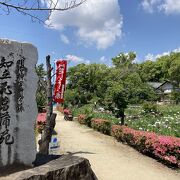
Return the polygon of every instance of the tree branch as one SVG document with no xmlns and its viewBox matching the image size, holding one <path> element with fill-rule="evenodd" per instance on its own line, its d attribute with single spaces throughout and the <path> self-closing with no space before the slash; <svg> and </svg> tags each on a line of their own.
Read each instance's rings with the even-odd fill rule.
<svg viewBox="0 0 180 180">
<path fill-rule="evenodd" d="M 4 12 L 0 15 L 4 14 L 9 15 L 13 9 L 22 14 L 29 16 L 33 22 L 36 20 L 40 23 L 42 23 L 46 25 L 51 26 L 50 24 L 46 24 L 45 21 L 48 20 L 51 15 L 53 11 L 64 11 L 72 9 L 77 7 L 87 1 L 88 0 L 71 0 L 70 2 L 66 2 L 64 8 L 59 7 L 60 0 L 54 0 L 44 1 L 47 7 L 44 7 L 44 4 L 41 3 L 40 0 L 24 0 L 23 3 L 14 3 L 16 2 L 10 3 L 13 1 L 9 0 L 0 0 L 0 9 Z M 44 20 L 37 15 L 36 14 L 35 12 L 39 12 L 40 11 L 47 11 L 48 13 L 48 14 L 45 20 Z"/>
<path fill-rule="evenodd" d="M 57 3 L 53 6 L 55 7 L 51 7 L 51 4 L 49 8 L 43 8 L 39 7 L 39 3 L 38 6 L 38 7 L 33 8 L 34 4 L 32 7 L 18 6 L 11 4 L 9 4 L 5 2 L 0 2 L 0 5 L 6 6 L 8 8 L 12 8 L 17 10 L 18 8 L 18 10 L 27 11 L 64 11 L 75 8 L 76 7 L 77 7 L 86 1 L 88 0 L 82 0 L 78 3 L 76 3 L 76 0 L 72 1 L 71 1 L 70 5 L 67 6 L 68 3 L 67 2 L 64 8 L 57 8 L 57 6 L 58 0 Z"/>
</svg>

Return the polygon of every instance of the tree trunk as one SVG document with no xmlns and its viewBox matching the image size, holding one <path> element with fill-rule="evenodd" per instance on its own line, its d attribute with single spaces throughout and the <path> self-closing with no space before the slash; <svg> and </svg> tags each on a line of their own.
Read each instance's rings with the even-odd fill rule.
<svg viewBox="0 0 180 180">
<path fill-rule="evenodd" d="M 52 90 L 51 75 L 51 70 L 52 70 L 50 62 L 50 56 L 47 56 L 46 58 L 47 74 L 47 96 L 48 100 L 47 111 L 47 120 L 49 119 L 53 112 L 53 109 L 52 100 L 53 102 L 52 97 Z M 47 125 L 48 123 L 50 121 L 47 121 Z"/>
<path fill-rule="evenodd" d="M 125 123 L 125 116 L 124 111 L 123 109 L 120 115 L 121 119 L 121 125 L 124 125 Z"/>
<path fill-rule="evenodd" d="M 119 120 L 119 124 L 124 125 L 125 123 L 125 118 L 124 109 L 120 109 L 117 113 L 114 114 L 116 114 L 115 117 L 117 118 L 121 118 L 120 121 L 121 119 L 121 123 Z"/>
<path fill-rule="evenodd" d="M 50 63 L 50 56 L 48 56 L 46 57 L 47 75 L 47 94 L 48 102 L 47 107 L 46 124 L 45 128 L 42 134 L 41 140 L 37 143 L 39 143 L 39 153 L 47 155 L 49 154 L 49 144 L 51 140 L 52 134 L 53 131 L 55 126 L 55 122 L 56 114 L 53 113 L 53 107 L 52 103 L 53 101 L 52 96 L 52 92 L 51 75 L 51 71 L 52 69 Z"/>
</svg>

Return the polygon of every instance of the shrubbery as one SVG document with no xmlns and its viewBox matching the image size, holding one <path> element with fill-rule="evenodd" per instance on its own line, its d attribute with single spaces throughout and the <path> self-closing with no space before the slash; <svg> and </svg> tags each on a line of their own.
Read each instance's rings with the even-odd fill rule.
<svg viewBox="0 0 180 180">
<path fill-rule="evenodd" d="M 85 124 L 86 115 L 82 114 L 81 114 L 79 115 L 78 116 L 78 122 L 81 124 Z"/>
<path fill-rule="evenodd" d="M 169 136 L 165 136 L 159 135 L 153 132 L 149 132 L 140 130 L 136 130 L 128 127 L 127 126 L 113 125 L 114 124 L 111 120 L 107 120 L 102 117 L 98 114 L 97 118 L 91 111 L 90 111 L 85 110 L 88 108 L 85 108 L 84 114 L 82 114 L 78 115 L 78 121 L 80 124 L 84 124 L 100 132 L 105 134 L 114 136 L 118 141 L 124 142 L 138 150 L 138 151 L 142 153 L 150 156 L 172 166 L 180 167 L 180 138 L 173 137 Z M 155 108 L 148 105 L 149 106 L 147 108 L 150 116 L 152 112 L 158 112 Z M 178 110 L 173 110 L 172 113 L 176 112 Z M 155 117 L 157 118 L 158 117 L 153 114 L 152 114 L 155 119 Z M 141 114 L 141 110 L 139 113 Z M 177 114 L 177 118 L 179 117 Z M 167 123 L 167 119 L 165 122 Z"/>
<path fill-rule="evenodd" d="M 109 135 L 111 131 L 111 122 L 107 120 L 101 119 L 96 119 L 94 117 L 91 121 L 91 124 L 92 128 L 103 133 L 104 134 L 105 134 Z"/>
<path fill-rule="evenodd" d="M 111 122 L 107 120 L 101 119 L 92 118 L 91 116 L 83 115 L 85 114 L 81 114 L 77 117 L 79 118 L 77 119 L 80 124 L 83 124 L 89 126 L 87 127 L 91 127 L 96 130 L 104 134 L 105 134 L 109 135 L 111 131 Z"/>
<path fill-rule="evenodd" d="M 130 145 L 132 146 L 139 151 L 145 154 L 147 154 L 160 160 L 168 164 L 180 167 L 180 138 L 178 138 L 167 136 L 159 136 L 156 134 L 152 132 L 140 131 L 129 128 L 125 126 L 114 125 L 113 127 L 112 125 L 112 134 L 118 141 L 125 142 Z"/>
<path fill-rule="evenodd" d="M 111 121 L 105 120 L 106 119 L 94 118 L 89 118 L 88 121 L 91 122 L 91 127 L 96 130 L 100 132 L 108 135 L 110 134 L 115 137 L 118 141 L 124 142 L 138 150 L 138 151 L 142 153 L 150 156 L 159 160 L 160 160 L 165 163 L 173 166 L 180 167 L 180 138 L 173 137 L 169 136 L 162 136 L 157 134 L 153 132 L 151 132 L 136 130 L 130 128 L 126 126 L 114 125 L 112 125 Z M 78 116 L 78 122 L 82 124 L 88 125 L 87 122 L 87 116 L 83 114 L 82 114 Z"/>
<path fill-rule="evenodd" d="M 92 114 L 88 114 L 90 115 L 86 115 L 85 122 L 85 123 L 88 127 L 92 127 L 91 122 L 92 116 L 93 118 Z"/>
<path fill-rule="evenodd" d="M 145 102 L 142 107 L 145 113 L 158 113 L 159 112 L 158 109 L 157 104 L 148 102 Z"/>
</svg>

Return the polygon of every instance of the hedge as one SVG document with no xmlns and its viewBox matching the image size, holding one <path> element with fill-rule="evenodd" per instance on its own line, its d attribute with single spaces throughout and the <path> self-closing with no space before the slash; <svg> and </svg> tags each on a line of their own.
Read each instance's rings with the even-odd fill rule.
<svg viewBox="0 0 180 180">
<path fill-rule="evenodd" d="M 111 129 L 111 122 L 107 120 L 101 119 L 96 119 L 94 117 L 91 121 L 91 124 L 92 128 L 98 131 L 103 133 L 104 134 L 110 135 Z"/>
<path fill-rule="evenodd" d="M 91 127 L 96 130 L 105 134 L 114 136 L 118 141 L 124 142 L 136 149 L 140 152 L 147 155 L 152 157 L 168 165 L 170 165 L 176 167 L 180 167 L 180 138 L 173 137 L 169 136 L 162 136 L 157 134 L 153 132 L 149 132 L 145 131 L 135 130 L 126 126 L 114 125 L 111 126 L 111 121 L 95 118 L 90 119 L 87 115 L 82 114 L 78 116 L 78 121 L 80 124 L 84 124 L 89 126 L 89 120 L 91 123 Z"/>
<path fill-rule="evenodd" d="M 78 119 L 77 119 L 80 124 L 86 124 L 85 119 L 86 119 L 86 115 L 82 114 L 80 114 L 79 116 L 78 114 Z"/>
<path fill-rule="evenodd" d="M 112 136 L 114 136 L 118 141 L 125 142 L 141 152 L 164 162 L 164 163 L 178 167 L 180 167 L 180 138 L 173 137 L 169 136 L 160 136 L 152 132 L 150 132 L 135 130 L 125 126 L 113 125 L 111 130 Z"/>
</svg>

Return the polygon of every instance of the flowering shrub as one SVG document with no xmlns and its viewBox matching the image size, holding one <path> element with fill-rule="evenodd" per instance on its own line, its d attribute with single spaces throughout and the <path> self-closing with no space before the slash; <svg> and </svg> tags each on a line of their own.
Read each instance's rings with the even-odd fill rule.
<svg viewBox="0 0 180 180">
<path fill-rule="evenodd" d="M 105 134 L 109 135 L 111 130 L 111 122 L 107 120 L 101 119 L 97 119 L 93 118 L 91 121 L 91 124 L 92 128 L 103 133 L 104 134 Z"/>
<path fill-rule="evenodd" d="M 36 120 L 36 125 L 37 131 L 38 133 L 42 133 L 43 129 L 44 130 L 46 123 L 46 113 L 39 113 Z"/>
<path fill-rule="evenodd" d="M 92 115 L 91 114 L 87 115 L 89 114 L 83 115 L 85 114 L 81 114 L 79 115 L 78 116 L 78 121 L 80 124 L 84 124 L 88 126 L 89 127 L 91 127 L 91 123 Z"/>
<path fill-rule="evenodd" d="M 78 122 L 81 124 L 85 124 L 86 115 L 82 114 L 81 114 L 79 115 L 78 116 Z"/>
<path fill-rule="evenodd" d="M 64 108 L 63 113 L 68 115 L 71 114 L 71 110 L 69 109 L 65 109 Z"/>
<path fill-rule="evenodd" d="M 118 140 L 126 143 L 132 146 L 141 152 L 147 154 L 156 158 L 168 164 L 174 165 L 175 166 L 180 167 L 180 138 L 173 137 L 169 136 L 159 136 L 156 134 L 152 132 L 141 131 L 135 130 L 125 126 L 113 125 L 112 128 L 111 132 L 114 137 Z"/>
</svg>

